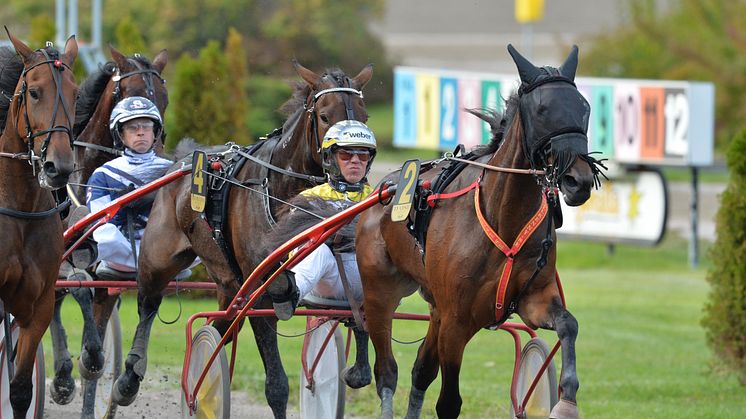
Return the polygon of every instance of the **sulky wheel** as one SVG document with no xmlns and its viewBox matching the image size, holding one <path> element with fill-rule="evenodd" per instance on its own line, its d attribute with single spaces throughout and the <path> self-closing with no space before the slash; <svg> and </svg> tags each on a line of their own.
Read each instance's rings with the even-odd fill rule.
<svg viewBox="0 0 746 419">
<path fill-rule="evenodd" d="M 336 418 L 340 419 L 344 417 L 345 397 L 346 387 L 341 373 L 346 364 L 345 348 L 342 333 L 337 327 L 332 337 L 320 357 L 313 375 L 313 383 L 310 384 L 301 366 L 300 393 L 300 408 L 301 418 L 307 419 L 318 418 Z M 302 354 L 309 370 L 311 369 L 319 351 L 332 329 L 334 322 L 324 322 L 306 335 L 307 343 L 307 352 Z"/>
<path fill-rule="evenodd" d="M 32 378 L 32 397 L 30 405 L 26 415 L 26 419 L 39 419 L 43 418 L 44 401 L 45 393 L 45 378 L 44 353 L 41 341 L 37 349 Z M 6 356 L 7 354 L 5 342 L 5 330 L 2 326 L 2 319 L 0 319 L 0 418 L 13 418 L 13 412 L 9 397 L 9 385 L 8 366 Z M 16 323 L 12 320 L 11 328 L 13 347 L 17 344 L 19 329 Z"/>
<path fill-rule="evenodd" d="M 230 373 L 225 348 L 223 347 L 209 369 L 196 396 L 196 412 L 192 414 L 183 395 L 181 408 L 182 418 L 230 418 Z M 205 325 L 198 330 L 192 341 L 192 349 L 190 361 L 188 367 L 188 388 L 191 394 L 206 365 L 221 339 L 219 332 L 213 326 Z"/>
<path fill-rule="evenodd" d="M 111 419 L 115 417 L 117 405 L 112 399 L 112 390 L 114 382 L 121 372 L 122 360 L 122 340 L 120 319 L 116 305 L 112 311 L 106 329 L 103 342 L 103 348 L 105 359 L 102 376 L 98 379 L 90 381 L 82 379 L 83 395 L 83 416 L 98 419 Z"/>
<path fill-rule="evenodd" d="M 548 365 L 526 405 L 524 418 L 548 418 L 553 407 L 558 401 L 558 388 L 556 370 L 553 359 Z M 518 402 L 520 405 L 539 370 L 551 352 L 548 346 L 541 338 L 537 337 L 532 339 L 523 347 L 518 374 L 516 393 Z M 511 418 L 516 416 L 511 402 Z"/>
</svg>

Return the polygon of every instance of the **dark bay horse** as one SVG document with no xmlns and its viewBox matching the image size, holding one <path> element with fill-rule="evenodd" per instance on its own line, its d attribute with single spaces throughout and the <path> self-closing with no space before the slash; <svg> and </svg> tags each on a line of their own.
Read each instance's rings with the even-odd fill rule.
<svg viewBox="0 0 746 419">
<path fill-rule="evenodd" d="M 13 314 L 20 327 L 20 335 L 16 352 L 15 374 L 10 383 L 10 401 L 16 418 L 25 417 L 32 398 L 32 373 L 37 347 L 52 318 L 54 305 L 54 294 L 59 262 L 63 252 L 63 227 L 59 212 L 70 205 L 57 205 L 51 191 L 64 187 L 74 167 L 72 145 L 73 137 L 72 133 L 77 86 L 71 69 L 77 56 L 78 47 L 74 37 L 68 39 L 62 54 L 50 46 L 35 51 L 8 33 L 15 50 L 0 48 L 0 126 L 4 127 L 0 141 L 0 229 L 4 237 L 0 245 L 0 298 L 4 304 L 4 312 Z"/>
<path fill-rule="evenodd" d="M 363 213 L 357 227 L 358 261 L 364 287 L 364 304 L 369 331 L 376 353 L 374 372 L 378 394 L 382 401 L 382 417 L 393 417 L 392 399 L 397 385 L 397 366 L 391 347 L 392 315 L 400 300 L 418 289 L 431 306 L 431 318 L 427 334 L 419 349 L 412 371 L 412 382 L 407 417 L 420 417 L 425 391 L 441 370 L 442 385 L 436 408 L 439 417 L 450 418 L 459 416 L 462 401 L 459 392 L 459 373 L 466 344 L 480 329 L 501 324 L 514 312 L 531 328 L 556 329 L 562 345 L 561 401 L 553 411 L 553 417 L 578 417 L 574 399 L 579 384 L 576 376 L 574 343 L 577 333 L 577 322 L 563 305 L 555 278 L 556 247 L 550 244 L 555 239 L 553 223 L 560 220 L 556 188 L 562 191 L 568 205 L 580 205 L 590 197 L 591 189 L 598 181 L 598 161 L 588 155 L 586 134 L 590 108 L 573 83 L 577 64 L 576 46 L 560 68 L 536 67 L 509 45 L 508 49 L 516 64 L 523 84 L 507 102 L 507 110 L 502 117 L 487 112 L 473 111 L 491 124 L 494 137 L 491 143 L 469 155 L 473 161 L 499 168 L 533 169 L 546 171 L 533 176 L 489 170 L 460 162 L 449 165 L 453 170 L 443 170 L 447 163 L 443 162 L 423 173 L 421 180 L 433 182 L 432 193 L 463 193 L 458 197 L 432 196 L 433 207 L 428 225 L 418 213 L 412 230 L 423 229 L 417 240 L 408 230 L 407 223 L 391 222 L 391 206 L 377 206 Z M 442 191 L 435 188 L 445 177 L 453 180 Z M 547 265 L 537 270 L 537 258 Z"/>
<path fill-rule="evenodd" d="M 76 169 L 70 177 L 68 192 L 77 205 L 85 206 L 86 183 L 95 169 L 118 156 L 109 127 L 109 121 L 112 109 L 118 102 L 127 97 L 140 96 L 148 98 L 154 102 L 163 116 L 168 104 L 168 94 L 161 74 L 168 61 L 167 50 L 161 50 L 152 61 L 141 55 L 126 56 L 110 45 L 111 61 L 106 63 L 84 80 L 80 87 L 79 97 L 76 106 L 75 122 L 73 130 L 75 137 L 74 146 Z M 104 359 L 102 341 L 108 317 L 94 319 L 94 297 L 88 288 L 76 288 L 69 291 L 80 305 L 84 321 L 84 329 L 79 367 L 81 375 L 89 381 L 99 378 L 103 371 Z M 54 351 L 55 377 L 50 388 L 52 399 L 59 404 L 68 404 L 75 398 L 75 382 L 71 374 L 73 365 L 67 345 L 66 335 L 59 312 L 68 290 L 58 290 L 56 294 L 54 317 L 50 327 Z M 162 151 L 163 145 L 161 140 L 156 146 Z M 108 292 L 102 289 L 99 294 Z"/>
<path fill-rule="evenodd" d="M 211 277 L 218 285 L 218 296 L 220 308 L 225 310 L 246 276 L 264 259 L 261 249 L 262 237 L 270 231 L 282 203 L 266 198 L 265 194 L 284 201 L 319 182 L 323 182 L 320 149 L 321 141 L 327 129 L 336 122 L 347 119 L 366 121 L 368 117 L 361 91 L 372 76 L 372 66 L 367 66 L 351 79 L 340 70 L 332 70 L 320 75 L 295 63 L 296 71 L 304 81 L 296 85 L 293 97 L 282 107 L 289 115 L 281 130 L 243 153 L 251 156 L 234 175 L 236 182 L 251 186 L 253 191 L 244 188 L 232 187 L 228 200 L 227 218 L 220 232 L 215 232 L 205 218 L 190 208 L 190 180 L 177 181 L 159 190 L 142 240 L 138 271 L 138 304 L 140 319 L 131 349 L 125 363 L 125 370 L 115 383 L 114 397 L 120 405 L 128 405 L 134 400 L 146 370 L 146 353 L 150 330 L 167 282 L 199 256 Z M 275 417 L 285 417 L 288 394 L 288 381 L 279 356 L 275 331 L 277 318 L 251 318 L 250 322 L 266 371 L 265 394 Z M 219 322 L 215 325 L 222 334 L 231 323 Z M 304 179 L 277 169 L 305 175 Z M 220 248 L 219 241 L 226 243 L 226 248 Z"/>
</svg>

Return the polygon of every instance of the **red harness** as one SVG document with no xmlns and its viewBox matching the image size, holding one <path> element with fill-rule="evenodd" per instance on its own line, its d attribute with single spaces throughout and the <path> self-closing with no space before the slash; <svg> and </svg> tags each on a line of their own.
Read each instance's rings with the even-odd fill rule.
<svg viewBox="0 0 746 419">
<path fill-rule="evenodd" d="M 534 216 L 526 223 L 517 237 L 512 247 L 509 247 L 492 228 L 484 217 L 482 213 L 479 196 L 480 188 L 477 184 L 475 195 L 475 209 L 477 217 L 484 232 L 496 247 L 506 255 L 507 261 L 503 269 L 496 291 L 496 303 L 495 308 L 496 320 L 501 320 L 505 307 L 504 302 L 505 296 L 511 273 L 515 255 L 520 251 L 522 247 L 528 239 L 535 231 L 545 218 L 548 211 L 548 206 L 546 194 L 542 193 L 542 198 L 540 207 Z"/>
<path fill-rule="evenodd" d="M 548 210 L 548 205 L 546 193 L 542 193 L 542 199 L 540 207 L 536 213 L 523 227 L 515 241 L 512 247 L 509 247 L 492 228 L 484 217 L 481 208 L 479 196 L 480 196 L 480 186 L 482 175 L 476 181 L 464 188 L 454 192 L 445 194 L 434 194 L 427 197 L 427 202 L 429 206 L 434 207 L 437 200 L 454 198 L 465 194 L 473 189 L 476 189 L 474 197 L 476 215 L 484 232 L 494 245 L 508 258 L 501 274 L 496 291 L 496 299 L 495 310 L 496 320 L 499 321 L 504 314 L 505 308 L 505 296 L 510 278 L 515 257 L 521 249 L 525 243 L 542 223 L 546 217 Z"/>
</svg>

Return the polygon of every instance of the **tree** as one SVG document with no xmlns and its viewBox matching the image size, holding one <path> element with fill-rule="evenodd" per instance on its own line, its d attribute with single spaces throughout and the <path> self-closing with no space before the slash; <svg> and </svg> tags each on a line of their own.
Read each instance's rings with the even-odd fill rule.
<svg viewBox="0 0 746 419">
<path fill-rule="evenodd" d="M 41 14 L 36 16 L 31 20 L 30 31 L 28 38 L 29 45 L 33 48 L 40 48 L 44 46 L 47 41 L 55 41 L 55 24 L 53 19 L 47 14 Z M 64 45 L 55 45 L 56 48 L 60 50 L 64 49 Z"/>
<path fill-rule="evenodd" d="M 730 172 L 730 177 L 728 185 L 722 196 L 721 203 L 717 216 L 717 238 L 710 252 L 713 266 L 708 273 L 707 280 L 711 286 L 704 312 L 702 323 L 706 330 L 706 336 L 708 344 L 724 363 L 735 371 L 742 385 L 746 386 L 746 193 L 746 129 L 733 139 L 727 153 L 727 161 Z"/>
<path fill-rule="evenodd" d="M 145 49 L 145 43 L 142 34 L 130 15 L 125 15 L 119 22 L 116 28 L 116 46 L 119 51 L 126 55 L 131 55 L 135 53 L 142 53 Z"/>
<path fill-rule="evenodd" d="M 226 111 L 229 120 L 228 125 L 228 137 L 243 142 L 252 137 L 247 127 L 247 114 L 249 107 L 247 92 L 248 72 L 246 54 L 243 44 L 243 38 L 239 32 L 234 28 L 230 28 L 226 42 L 225 51 L 227 66 L 228 80 L 231 85 L 228 90 Z"/>
<path fill-rule="evenodd" d="M 738 1 L 700 0 L 681 0 L 677 2 L 668 2 L 671 6 L 667 14 L 661 14 L 654 0 L 629 0 L 631 24 L 617 31 L 593 38 L 593 47 L 583 56 L 581 72 L 599 76 L 649 78 L 712 81 L 716 86 L 716 144 L 718 149 L 724 150 L 727 143 L 738 130 L 746 116 L 746 60 L 746 33 L 742 30 L 746 25 L 746 3 Z"/>
<path fill-rule="evenodd" d="M 170 88 L 170 105 L 167 109 L 166 128 L 169 134 L 165 145 L 167 149 L 173 149 L 180 139 L 188 135 L 196 136 L 197 126 L 195 118 L 201 85 L 201 74 L 198 62 L 187 54 L 183 54 L 174 66 L 175 70 L 173 88 Z"/>
<path fill-rule="evenodd" d="M 206 47 L 200 50 L 199 57 L 195 60 L 185 54 L 180 58 L 176 65 L 176 72 L 173 104 L 168 109 L 176 108 L 172 114 L 173 123 L 168 123 L 170 134 L 167 140 L 167 148 L 172 148 L 184 136 L 192 137 L 202 144 L 223 144 L 230 140 L 235 140 L 231 135 L 230 118 L 230 98 L 229 91 L 233 83 L 229 78 L 227 61 L 217 41 L 210 41 Z"/>
</svg>

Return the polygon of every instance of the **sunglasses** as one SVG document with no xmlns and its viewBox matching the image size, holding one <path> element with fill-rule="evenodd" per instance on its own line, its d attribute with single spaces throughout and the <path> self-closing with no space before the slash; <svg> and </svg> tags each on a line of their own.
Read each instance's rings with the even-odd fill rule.
<svg viewBox="0 0 746 419">
<path fill-rule="evenodd" d="M 142 129 L 148 131 L 146 130 L 151 130 L 155 127 L 153 122 L 139 122 L 137 123 L 126 123 L 123 125 L 123 129 L 130 132 L 136 132 Z"/>
<path fill-rule="evenodd" d="M 356 150 L 338 149 L 337 154 L 342 161 L 347 161 L 351 160 L 354 156 L 358 156 L 359 160 L 364 163 L 370 159 L 370 152 L 367 150 Z"/>
</svg>

